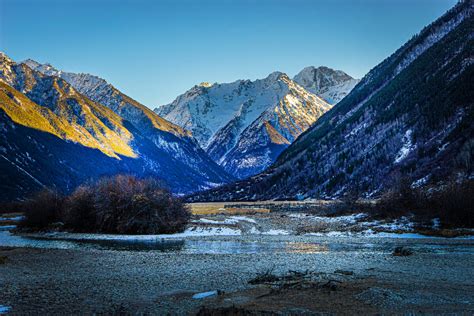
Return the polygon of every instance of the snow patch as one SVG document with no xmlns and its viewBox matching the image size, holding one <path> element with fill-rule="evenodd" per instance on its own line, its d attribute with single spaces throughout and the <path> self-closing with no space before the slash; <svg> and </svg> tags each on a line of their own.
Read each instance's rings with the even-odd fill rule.
<svg viewBox="0 0 474 316">
<path fill-rule="evenodd" d="M 20 221 L 24 219 L 26 217 L 22 216 L 16 216 L 14 217 L 0 217 L 0 221 Z"/>
<path fill-rule="evenodd" d="M 263 235 L 290 235 L 290 233 L 288 231 L 280 229 L 271 229 L 267 231 L 260 233 Z"/>
<path fill-rule="evenodd" d="M 196 220 L 192 221 L 193 223 L 197 223 L 214 224 L 221 224 L 224 222 L 213 220 L 208 219 L 204 218 L 203 218 Z"/>
<path fill-rule="evenodd" d="M 435 229 L 439 229 L 441 226 L 440 218 L 434 218 L 432 221 L 432 228 Z"/>
<path fill-rule="evenodd" d="M 430 176 L 428 175 L 415 181 L 411 184 L 412 189 L 413 188 L 417 188 L 421 186 L 422 186 L 428 182 Z"/>
<path fill-rule="evenodd" d="M 393 222 L 382 224 L 378 224 L 377 227 L 387 230 L 392 231 L 410 231 L 414 228 L 414 223 L 409 220 L 409 218 L 405 217 L 400 217 L 402 218 L 393 221 Z"/>
<path fill-rule="evenodd" d="M 315 216 L 310 214 L 304 213 L 294 213 L 289 215 L 288 216 L 288 217 L 293 218 L 303 218 L 309 221 L 319 221 L 329 223 L 337 223 L 354 224 L 366 217 L 367 217 L 367 214 L 363 213 L 353 214 L 345 216 L 330 217 L 324 216 Z"/>
<path fill-rule="evenodd" d="M 232 216 L 227 220 L 232 221 L 243 221 L 247 222 L 254 223 L 256 224 L 256 220 L 245 216 Z"/>
<path fill-rule="evenodd" d="M 410 152 L 414 150 L 417 146 L 412 143 L 412 137 L 413 131 L 410 129 L 408 129 L 403 137 L 403 144 L 396 157 L 394 162 L 397 163 L 401 162 L 403 160 L 408 156 Z"/>
<path fill-rule="evenodd" d="M 218 291 L 216 290 L 212 291 L 210 291 L 206 292 L 198 293 L 192 296 L 193 299 L 203 299 L 209 297 L 216 296 L 218 295 Z"/>
<path fill-rule="evenodd" d="M 190 227 L 181 233 L 152 235 L 123 235 L 101 234 L 72 234 L 52 233 L 47 235 L 48 237 L 55 238 L 60 237 L 61 239 L 74 240 L 112 240 L 135 241 L 157 241 L 167 239 L 207 236 L 234 236 L 241 235 L 242 231 L 239 229 L 235 229 L 227 227 Z"/>
</svg>

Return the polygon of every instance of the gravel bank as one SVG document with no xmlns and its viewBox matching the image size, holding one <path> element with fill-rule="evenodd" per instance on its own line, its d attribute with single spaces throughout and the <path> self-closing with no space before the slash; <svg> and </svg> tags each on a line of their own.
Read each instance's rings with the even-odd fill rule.
<svg viewBox="0 0 474 316">
<path fill-rule="evenodd" d="M 248 281 L 258 273 L 273 268 L 275 273 L 285 273 L 289 270 L 307 270 L 330 273 L 338 269 L 353 271 L 355 276 L 346 282 L 368 284 L 364 287 L 352 288 L 350 298 L 369 311 L 384 312 L 414 310 L 433 312 L 458 312 L 470 314 L 474 311 L 474 240 L 433 239 L 349 238 L 328 238 L 309 236 L 250 236 L 193 237 L 192 240 L 216 241 L 216 248 L 222 240 L 247 243 L 283 243 L 320 244 L 319 252 L 313 247 L 299 247 L 297 251 L 252 253 L 203 253 L 136 251 L 4 248 L 0 252 L 0 257 L 6 257 L 0 268 L 0 305 L 11 307 L 10 314 L 84 314 L 122 312 L 160 314 L 193 314 L 203 305 L 216 306 L 233 300 L 230 296 L 246 292 L 259 287 L 248 285 Z M 408 257 L 394 257 L 391 253 L 395 247 L 401 245 L 415 249 L 415 254 Z M 192 299 L 192 294 L 219 289 L 225 293 L 216 298 Z M 385 297 L 405 298 L 394 306 L 381 303 Z M 383 295 L 379 287 L 390 288 L 394 295 Z"/>
</svg>

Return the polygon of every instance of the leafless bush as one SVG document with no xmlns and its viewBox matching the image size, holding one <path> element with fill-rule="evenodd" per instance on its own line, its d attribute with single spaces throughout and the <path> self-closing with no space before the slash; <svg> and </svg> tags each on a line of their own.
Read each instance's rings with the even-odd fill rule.
<svg viewBox="0 0 474 316">
<path fill-rule="evenodd" d="M 74 231 L 83 232 L 117 233 L 124 234 L 147 234 L 170 233 L 182 231 L 190 218 L 190 213 L 183 202 L 161 187 L 158 182 L 151 179 L 138 179 L 132 176 L 119 175 L 114 177 L 104 178 L 93 184 L 80 186 L 69 196 L 65 199 L 55 198 L 56 194 L 49 191 L 40 194 L 29 202 L 27 206 L 25 226 L 45 227 L 56 221 L 64 222 L 66 228 Z"/>
<path fill-rule="evenodd" d="M 67 197 L 64 209 L 63 218 L 66 227 L 78 232 L 96 231 L 96 221 L 94 199 L 94 193 L 92 187 L 84 185 L 79 187 L 68 197 Z"/>
<path fill-rule="evenodd" d="M 393 188 L 384 193 L 376 205 L 378 214 L 383 216 L 385 218 L 394 218 L 411 213 L 420 208 L 420 202 L 426 198 L 421 190 L 411 187 L 411 183 L 408 178 L 403 178 L 395 184 Z"/>
<path fill-rule="evenodd" d="M 434 193 L 431 198 L 431 203 L 437 211 L 437 214 L 444 226 L 451 227 L 474 227 L 474 180 L 468 180 L 460 183 L 452 182 L 447 185 L 444 189 Z"/>
<path fill-rule="evenodd" d="M 60 221 L 62 211 L 64 203 L 64 198 L 56 191 L 46 189 L 37 193 L 32 197 L 23 203 L 20 208 L 24 213 L 25 219 L 20 223 L 20 227 L 32 229 L 43 229 L 55 222 Z"/>
<path fill-rule="evenodd" d="M 98 226 L 97 229 L 102 232 L 119 233 L 135 233 L 139 234 L 160 233 L 170 233 L 183 230 L 185 225 L 189 219 L 190 215 L 182 202 L 172 196 L 170 192 L 159 187 L 158 183 L 153 180 L 139 180 L 133 177 L 127 176 L 116 176 L 118 177 L 102 179 L 94 188 L 95 194 L 94 201 Z"/>
<path fill-rule="evenodd" d="M 416 220 L 422 222 L 427 219 L 440 218 L 441 224 L 445 227 L 474 227 L 474 180 L 454 181 L 450 182 L 446 185 L 429 191 L 418 188 L 412 188 L 407 180 L 403 180 L 391 190 L 385 193 L 381 198 L 371 209 L 372 215 L 385 218 L 396 218 L 405 215 L 414 215 Z"/>
</svg>

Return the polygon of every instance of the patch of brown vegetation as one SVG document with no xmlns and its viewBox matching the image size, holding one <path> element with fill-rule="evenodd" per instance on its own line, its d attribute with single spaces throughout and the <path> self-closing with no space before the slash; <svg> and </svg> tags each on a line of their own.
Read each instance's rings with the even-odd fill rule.
<svg viewBox="0 0 474 316">
<path fill-rule="evenodd" d="M 230 206 L 222 202 L 210 202 L 208 203 L 189 203 L 186 205 L 190 208 L 192 215 L 247 215 L 261 213 L 269 213 L 271 209 L 263 208 L 252 208 L 250 204 L 248 208 L 239 208 Z"/>
</svg>

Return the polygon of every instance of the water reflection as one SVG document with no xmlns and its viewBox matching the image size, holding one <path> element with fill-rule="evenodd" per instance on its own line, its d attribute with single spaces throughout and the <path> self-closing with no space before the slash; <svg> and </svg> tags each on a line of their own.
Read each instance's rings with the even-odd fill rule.
<svg viewBox="0 0 474 316">
<path fill-rule="evenodd" d="M 0 231 L 0 246 L 19 247 L 45 248 L 60 249 L 86 249 L 109 250 L 143 251 L 175 252 L 183 250 L 184 244 L 184 240 L 168 240 L 164 241 L 160 239 L 152 240 L 139 240 L 133 239 L 111 240 L 74 240 L 57 238 L 53 239 L 45 237 L 27 237 L 14 235 L 7 231 Z"/>
<path fill-rule="evenodd" d="M 181 251 L 185 242 L 184 240 L 135 240 L 131 239 L 117 240 L 79 240 L 75 241 L 60 239 L 55 239 L 59 242 L 66 243 L 70 243 L 80 248 L 90 248 L 106 250 L 115 250 L 138 251 L 148 251 L 171 252 Z M 29 238 L 33 240 L 49 240 L 44 238 Z"/>
<path fill-rule="evenodd" d="M 305 254 L 322 253 L 329 252 L 329 248 L 328 245 L 324 244 L 311 243 L 299 242 L 287 242 L 286 245 L 286 252 L 291 253 L 307 253 Z"/>
<path fill-rule="evenodd" d="M 0 232 L 0 246 L 25 247 L 67 249 L 91 249 L 106 250 L 129 251 L 137 251 L 180 252 L 198 254 L 246 254 L 269 253 L 320 253 L 329 251 L 328 245 L 315 243 L 276 241 L 246 241 L 238 240 L 234 241 L 224 240 L 225 241 L 213 240 L 157 239 L 144 240 L 140 239 L 88 240 L 90 239 L 74 240 L 57 237 L 53 239 L 46 237 L 28 237 L 13 235 L 9 232 Z"/>
<path fill-rule="evenodd" d="M 342 241 L 323 239 L 319 241 L 308 241 L 262 240 L 253 241 L 245 240 L 169 239 L 144 239 L 128 237 L 120 239 L 98 240 L 89 239 L 75 240 L 57 237 L 56 239 L 27 237 L 14 235 L 7 231 L 0 231 L 0 246 L 66 249 L 85 249 L 127 251 L 162 252 L 174 252 L 198 254 L 243 254 L 276 253 L 321 254 L 332 252 L 385 253 L 390 254 L 396 246 L 400 244 L 400 240 L 385 240 L 381 242 L 369 242 L 352 238 Z M 474 242 L 462 242 L 458 243 L 452 242 L 448 244 L 440 242 L 409 242 L 405 241 L 404 245 L 410 246 L 416 253 L 474 253 Z"/>
</svg>

